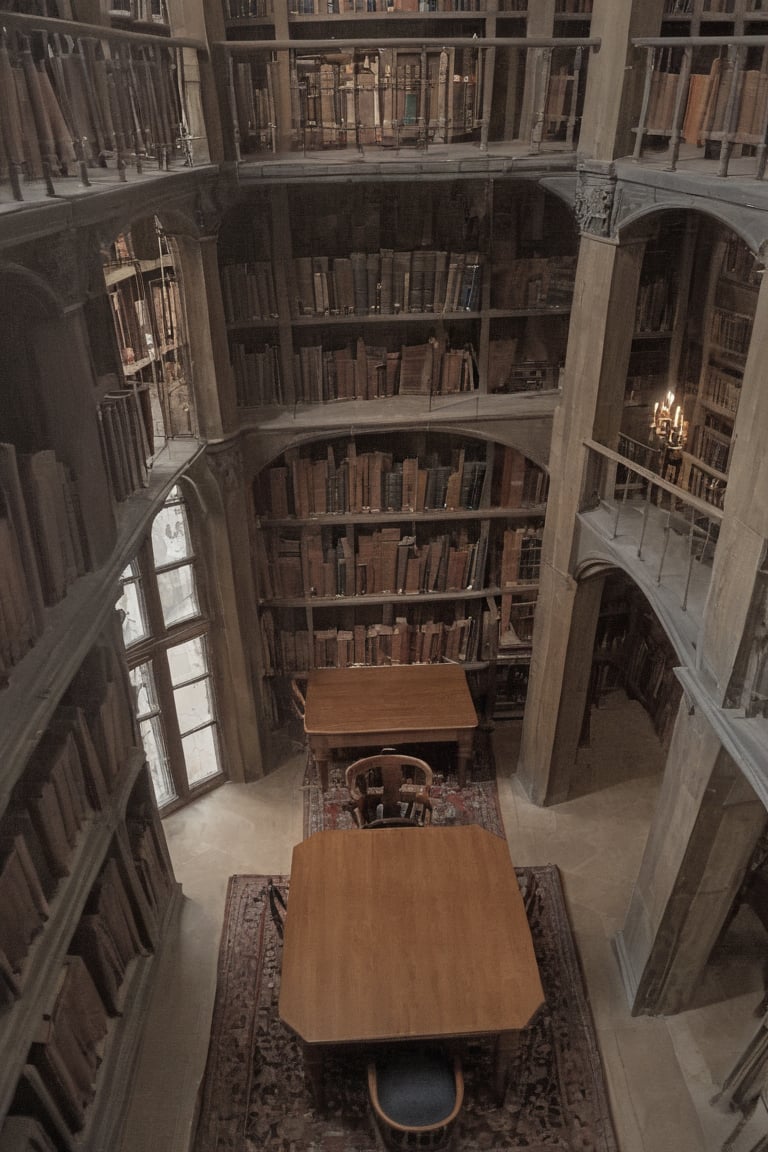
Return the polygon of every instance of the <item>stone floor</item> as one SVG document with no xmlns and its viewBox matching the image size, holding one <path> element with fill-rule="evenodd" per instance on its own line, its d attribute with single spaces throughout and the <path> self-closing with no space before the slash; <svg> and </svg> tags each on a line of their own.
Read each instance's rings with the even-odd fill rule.
<svg viewBox="0 0 768 1152">
<path fill-rule="evenodd" d="M 762 968 L 766 939 L 752 913 L 741 911 L 699 988 L 695 1009 L 671 1018 L 631 1017 L 611 942 L 623 921 L 642 854 L 659 784 L 660 749 L 643 710 L 619 694 L 594 716 L 591 748 L 580 750 L 575 798 L 555 807 L 537 808 L 529 803 L 515 775 L 520 725 L 499 725 L 494 733 L 501 803 L 512 859 L 519 864 L 556 863 L 560 869 L 596 1024 L 621 1152 L 717 1152 L 734 1127 L 736 1117 L 711 1099 L 759 1024 L 754 1012 L 762 997 Z M 179 922 L 164 951 L 123 1133 L 120 1152 L 186 1152 L 193 1128 L 197 1096 L 204 1068 L 215 984 L 218 945 L 228 876 L 236 872 L 289 873 L 292 847 L 302 837 L 302 781 L 305 757 L 302 745 L 288 746 L 281 766 L 267 778 L 249 785 L 227 784 L 164 821 L 172 859 L 185 896 Z"/>
</svg>

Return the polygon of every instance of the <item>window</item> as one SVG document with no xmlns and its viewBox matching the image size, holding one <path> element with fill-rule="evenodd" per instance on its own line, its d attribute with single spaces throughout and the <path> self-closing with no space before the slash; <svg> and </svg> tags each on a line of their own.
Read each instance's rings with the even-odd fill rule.
<svg viewBox="0 0 768 1152">
<path fill-rule="evenodd" d="M 205 786 L 222 779 L 222 760 L 209 649 L 209 625 L 198 590 L 195 556 L 186 507 L 180 487 L 174 486 L 152 524 L 151 530 L 137 558 L 122 573 L 122 595 L 117 605 L 122 613 L 123 636 L 127 650 L 140 730 L 159 808 L 164 809 L 184 803 Z"/>
</svg>

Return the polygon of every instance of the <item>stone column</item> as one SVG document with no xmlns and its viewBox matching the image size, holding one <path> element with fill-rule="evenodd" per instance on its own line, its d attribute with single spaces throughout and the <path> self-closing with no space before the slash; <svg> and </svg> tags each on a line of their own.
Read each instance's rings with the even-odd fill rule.
<svg viewBox="0 0 768 1152">
<path fill-rule="evenodd" d="M 234 382 L 230 360 L 218 265 L 216 236 L 210 235 L 192 238 L 180 235 L 175 237 L 179 256 L 179 268 L 188 339 L 196 413 L 200 438 L 207 440 L 220 438 L 236 425 L 236 414 Z"/>
<path fill-rule="evenodd" d="M 576 275 L 561 403 L 555 413 L 550 458 L 550 489 L 545 526 L 531 668 L 518 772 L 533 802 L 543 804 L 565 799 L 580 730 L 579 695 L 589 676 L 599 600 L 587 589 L 577 612 L 577 586 L 570 569 L 588 454 L 583 441 L 592 438 L 615 448 L 620 426 L 633 326 L 626 319 L 634 313 L 645 242 L 618 245 L 608 237 L 613 186 L 609 171 L 582 173 L 576 203 L 583 229 Z"/>
<path fill-rule="evenodd" d="M 699 710 L 695 710 L 682 698 L 656 809 L 624 928 L 615 940 L 632 1013 L 672 1014 L 686 1008 L 734 899 L 766 818 L 763 806 Z"/>
<path fill-rule="evenodd" d="M 196 467 L 191 475 L 205 514 L 205 521 L 201 528 L 207 540 L 206 559 L 208 566 L 209 596 L 216 604 L 216 618 L 211 630 L 215 653 L 218 685 L 217 706 L 224 729 L 230 779 L 241 781 L 258 778 L 264 774 L 264 758 L 253 688 L 259 674 L 256 657 L 258 638 L 252 634 L 254 595 L 248 530 L 249 516 L 241 450 L 236 441 L 207 451 L 205 464 Z"/>
<path fill-rule="evenodd" d="M 664 0 L 595 0 L 589 34 L 602 40 L 600 49 L 591 53 L 588 69 L 588 79 L 582 121 L 583 129 L 579 139 L 579 154 L 603 161 L 609 161 L 633 153 L 634 135 L 631 130 L 638 123 L 644 82 L 645 50 L 634 49 L 631 44 L 632 37 L 660 35 Z"/>
</svg>

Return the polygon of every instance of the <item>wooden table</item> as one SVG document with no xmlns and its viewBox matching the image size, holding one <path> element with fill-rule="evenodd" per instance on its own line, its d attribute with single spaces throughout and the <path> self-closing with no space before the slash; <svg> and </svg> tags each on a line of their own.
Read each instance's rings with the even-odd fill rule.
<svg viewBox="0 0 768 1152">
<path fill-rule="evenodd" d="M 409 829 L 320 831 L 294 848 L 284 941 L 279 1009 L 281 1018 L 304 1042 L 305 1070 L 319 1106 L 323 1106 L 322 1059 L 327 1047 L 383 1041 L 492 1035 L 497 1040 L 494 1088 L 502 1101 L 518 1031 L 528 1025 L 544 999 L 525 910 L 506 842 L 476 825 Z"/>
<path fill-rule="evenodd" d="M 328 767 L 331 750 L 343 747 L 370 747 L 378 751 L 383 746 L 394 744 L 449 741 L 458 743 L 458 777 L 460 787 L 464 786 L 478 720 L 464 670 L 456 664 L 437 664 L 321 669 L 308 673 L 304 726 L 311 751 L 318 765 L 323 789 L 328 787 Z"/>
</svg>

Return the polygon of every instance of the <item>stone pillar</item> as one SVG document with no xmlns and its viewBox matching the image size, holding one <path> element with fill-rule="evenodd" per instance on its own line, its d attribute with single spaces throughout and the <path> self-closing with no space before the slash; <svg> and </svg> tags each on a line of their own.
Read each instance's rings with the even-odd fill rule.
<svg viewBox="0 0 768 1152">
<path fill-rule="evenodd" d="M 241 450 L 236 442 L 207 451 L 205 464 L 195 467 L 190 475 L 196 488 L 206 518 L 201 528 L 207 540 L 206 561 L 208 565 L 209 595 L 216 605 L 215 623 L 211 629 L 217 669 L 217 705 L 224 732 L 230 779 L 238 781 L 254 779 L 264 775 L 263 753 L 253 689 L 258 673 L 255 656 L 259 639 L 249 633 L 248 623 L 253 620 L 254 595 L 247 527 L 249 520 Z"/>
<path fill-rule="evenodd" d="M 624 928 L 615 940 L 632 1013 L 671 1014 L 686 1008 L 730 909 L 765 820 L 763 806 L 699 710 L 693 710 L 683 696 L 675 726 L 660 794 Z"/>
<path fill-rule="evenodd" d="M 179 269 L 186 320 L 192 379 L 199 435 L 204 440 L 218 439 L 235 426 L 236 418 L 234 381 L 230 360 L 218 265 L 216 237 L 208 234 L 195 239 L 180 235 L 175 238 L 179 257 Z"/>
<path fill-rule="evenodd" d="M 568 791 L 568 773 L 575 758 L 580 726 L 575 720 L 582 685 L 589 674 L 597 612 L 593 589 L 576 609 L 577 586 L 570 569 L 588 454 L 583 441 L 590 438 L 615 447 L 623 411 L 624 386 L 632 339 L 632 326 L 625 321 L 634 313 L 645 242 L 619 245 L 608 238 L 613 187 L 610 175 L 581 171 L 577 207 L 583 228 L 576 275 L 561 404 L 555 412 L 550 457 L 550 489 L 545 526 L 529 685 L 518 772 L 533 802 L 542 804 L 564 799 Z"/>
<path fill-rule="evenodd" d="M 754 495 L 768 491 L 768 454 L 766 450 L 766 430 L 768 426 L 768 391 L 765 387 L 764 349 L 768 346 L 768 277 L 762 277 L 733 436 L 734 445 L 724 505 L 724 512 L 709 591 L 698 670 L 713 693 L 718 706 L 749 708 L 749 695 L 765 661 L 768 630 L 765 615 L 765 576 L 766 542 L 768 538 L 768 503 Z"/>
<path fill-rule="evenodd" d="M 590 55 L 581 133 L 578 145 L 579 155 L 605 161 L 632 154 L 634 146 L 634 135 L 631 130 L 638 123 L 645 75 L 645 49 L 634 49 L 631 44 L 632 37 L 660 35 L 664 0 L 595 0 L 589 34 L 601 39 L 601 48 Z"/>
</svg>

